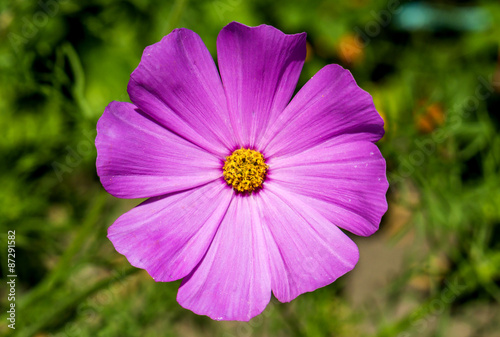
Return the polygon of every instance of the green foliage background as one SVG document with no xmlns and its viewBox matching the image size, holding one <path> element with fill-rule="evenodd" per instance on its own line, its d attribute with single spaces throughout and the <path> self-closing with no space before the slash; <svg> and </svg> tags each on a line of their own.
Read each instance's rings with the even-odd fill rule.
<svg viewBox="0 0 500 337">
<path fill-rule="evenodd" d="M 7 307 L 7 230 L 16 230 L 16 336 L 475 336 L 500 336 L 500 122 L 500 66 L 499 62 L 500 4 L 496 1 L 434 1 L 430 2 L 379 0 L 319 1 L 246 1 L 240 0 L 196 1 L 98 0 L 92 1 L 20 0 L 0 2 L 0 222 L 2 282 L 0 300 L 3 309 Z M 299 88 L 324 65 L 337 62 L 350 69 L 360 86 L 371 93 L 386 122 L 386 136 L 378 143 L 387 161 L 390 182 L 389 209 L 379 232 L 370 238 L 353 238 L 360 245 L 361 260 L 357 269 L 328 287 L 303 295 L 287 305 L 273 300 L 264 313 L 249 322 L 216 322 L 181 308 L 174 300 L 179 283 L 155 283 L 145 272 L 131 267 L 106 238 L 106 230 L 118 216 L 140 202 L 115 199 L 102 189 L 95 171 L 95 126 L 106 105 L 113 100 L 128 101 L 126 88 L 130 73 L 136 68 L 145 47 L 156 42 L 176 27 L 185 27 L 198 32 L 215 58 L 217 32 L 231 20 L 251 25 L 270 24 L 288 33 L 308 32 L 309 55 L 299 82 Z M 1 312 L 0 335 L 14 333 L 6 325 L 6 311 Z"/>
</svg>

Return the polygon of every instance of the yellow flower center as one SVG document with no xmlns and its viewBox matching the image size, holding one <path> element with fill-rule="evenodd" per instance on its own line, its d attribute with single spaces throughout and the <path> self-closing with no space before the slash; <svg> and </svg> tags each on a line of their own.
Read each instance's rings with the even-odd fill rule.
<svg viewBox="0 0 500 337">
<path fill-rule="evenodd" d="M 228 184 L 232 186 L 237 192 L 248 192 L 250 193 L 261 187 L 263 182 L 265 179 L 268 167 L 263 156 L 260 152 L 248 149 L 240 148 L 242 149 L 235 150 L 231 155 L 226 158 L 223 168 L 223 172 L 224 178 Z"/>
</svg>

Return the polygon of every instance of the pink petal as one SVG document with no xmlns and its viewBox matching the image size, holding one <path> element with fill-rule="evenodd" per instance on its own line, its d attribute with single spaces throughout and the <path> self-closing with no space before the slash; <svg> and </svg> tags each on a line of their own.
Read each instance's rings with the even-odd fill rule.
<svg viewBox="0 0 500 337">
<path fill-rule="evenodd" d="M 218 62 L 231 115 L 231 121 L 238 138 L 240 144 L 246 147 L 254 148 L 260 137 L 287 105 L 295 89 L 306 55 L 306 34 L 287 35 L 272 26 L 263 25 L 256 27 L 249 27 L 236 22 L 232 22 L 222 29 L 217 40 Z"/>
<path fill-rule="evenodd" d="M 271 292 L 271 283 L 269 271 L 269 259 L 263 234 L 261 221 L 255 208 L 254 197 L 244 197 L 235 195 L 206 255 L 194 271 L 184 279 L 178 293 L 178 302 L 184 307 L 198 314 L 206 315 L 217 320 L 240 320 L 247 321 L 262 312 L 270 300 Z"/>
<path fill-rule="evenodd" d="M 114 196 L 124 198 L 138 198 L 155 196 L 188 189 L 205 184 L 222 176 L 221 163 L 219 159 L 193 144 L 172 133 L 152 120 L 132 104 L 121 102 L 111 102 L 106 108 L 97 125 L 98 134 L 96 138 L 96 147 L 98 152 L 97 163 L 97 172 L 105 189 Z"/>
<path fill-rule="evenodd" d="M 157 281 L 172 281 L 186 276 L 200 261 L 208 248 L 227 209 L 233 193 L 220 180 L 201 187 L 167 196 L 150 199 L 121 216 L 108 230 L 108 236 L 117 251 L 125 256 L 133 266 L 144 269 Z"/>
<path fill-rule="evenodd" d="M 269 162 L 271 169 L 268 176 L 271 181 L 290 193 L 307 197 L 307 203 L 312 206 L 320 213 L 334 224 L 358 235 L 367 236 L 372 234 L 378 229 L 381 218 L 387 209 L 386 193 L 388 188 L 385 161 L 376 145 L 367 141 L 356 141 L 348 140 L 353 136 L 347 135 L 338 137 L 304 152 L 290 157 L 284 157 L 272 158 Z"/>
<path fill-rule="evenodd" d="M 159 42 L 150 46 L 145 49 L 140 63 L 131 76 L 128 89 L 131 100 L 143 111 L 168 129 L 211 153 L 226 156 L 227 150 L 236 147 L 227 111 L 225 94 L 213 59 L 200 38 L 197 34 L 187 29 L 176 29 Z"/>
<path fill-rule="evenodd" d="M 272 291 L 277 299 L 282 302 L 287 302 L 292 300 L 302 293 L 313 291 L 318 288 L 328 285 L 347 272 L 353 269 L 358 260 L 359 254 L 356 245 L 334 225 L 312 209 L 299 197 L 290 194 L 271 183 L 266 186 L 265 193 L 260 193 L 257 200 L 259 209 L 262 214 L 265 225 L 265 233 L 271 264 Z"/>
<path fill-rule="evenodd" d="M 262 139 L 262 145 L 267 157 L 295 154 L 335 137 L 345 134 L 352 134 L 356 139 L 374 142 L 381 138 L 384 134 L 383 121 L 374 106 L 370 94 L 358 87 L 350 72 L 337 65 L 327 65 L 311 78 L 297 94 Z"/>
</svg>

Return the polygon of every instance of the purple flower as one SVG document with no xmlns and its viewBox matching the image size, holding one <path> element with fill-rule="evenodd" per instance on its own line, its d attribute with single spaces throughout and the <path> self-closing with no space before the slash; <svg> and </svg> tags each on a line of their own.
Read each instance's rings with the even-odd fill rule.
<svg viewBox="0 0 500 337">
<path fill-rule="evenodd" d="M 217 39 L 218 69 L 198 34 L 186 29 L 176 29 L 157 43 L 146 48 L 139 65 L 132 74 L 127 88 L 132 103 L 111 101 L 97 125 L 97 172 L 107 192 L 119 198 L 151 198 L 122 216 L 109 228 L 108 235 L 117 251 L 125 256 L 132 265 L 146 270 L 157 281 L 163 282 L 183 279 L 176 298 L 183 307 L 218 320 L 248 320 L 262 312 L 270 300 L 271 291 L 280 302 L 288 302 L 300 295 L 331 283 L 354 267 L 359 257 L 357 246 L 339 228 L 364 236 L 374 234 L 387 207 L 385 195 L 388 187 L 385 171 L 385 160 L 374 143 L 384 135 L 383 121 L 374 107 L 371 96 L 357 86 L 350 72 L 337 65 L 329 65 L 320 70 L 291 100 L 306 54 L 306 34 L 286 35 L 272 26 L 250 27 L 234 22 L 223 28 Z"/>
</svg>

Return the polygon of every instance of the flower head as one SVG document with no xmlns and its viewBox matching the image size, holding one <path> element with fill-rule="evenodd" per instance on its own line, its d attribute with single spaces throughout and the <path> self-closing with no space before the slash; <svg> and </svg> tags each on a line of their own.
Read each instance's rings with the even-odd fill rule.
<svg viewBox="0 0 500 337">
<path fill-rule="evenodd" d="M 328 65 L 322 69 L 292 98 L 306 54 L 306 34 L 287 35 L 271 26 L 250 27 L 234 22 L 222 29 L 217 40 L 218 71 L 213 59 L 198 35 L 188 29 L 176 29 L 157 43 L 146 48 L 139 65 L 132 74 L 127 90 L 133 103 L 111 102 L 97 124 L 97 172 L 105 189 L 117 198 L 150 198 L 118 218 L 108 231 L 108 236 L 118 252 L 124 255 L 133 266 L 145 269 L 157 282 L 183 279 L 176 299 L 183 307 L 218 320 L 248 320 L 263 311 L 273 294 L 279 301 L 288 302 L 301 294 L 329 284 L 353 268 L 358 260 L 358 248 L 339 228 L 364 236 L 374 234 L 387 207 L 385 195 L 388 185 L 385 173 L 385 161 L 374 143 L 383 136 L 383 121 L 375 109 L 370 95 L 358 87 L 348 70 L 336 65 Z"/>
</svg>

